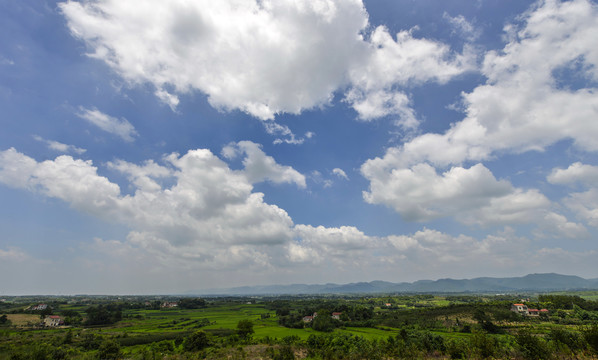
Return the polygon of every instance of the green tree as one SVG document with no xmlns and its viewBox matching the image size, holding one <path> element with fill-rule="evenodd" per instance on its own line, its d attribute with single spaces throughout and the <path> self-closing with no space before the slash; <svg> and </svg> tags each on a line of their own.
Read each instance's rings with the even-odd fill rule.
<svg viewBox="0 0 598 360">
<path fill-rule="evenodd" d="M 253 326 L 253 322 L 245 319 L 238 322 L 237 327 L 237 332 L 241 338 L 245 339 L 249 339 L 254 332 Z"/>
<path fill-rule="evenodd" d="M 89 307 L 86 311 L 87 315 L 87 319 L 85 322 L 86 325 L 101 325 L 112 324 L 122 319 L 122 312 L 119 307 L 111 306 L 106 306 L 100 305 L 96 307 Z"/>
<path fill-rule="evenodd" d="M 498 347 L 498 343 L 496 339 L 490 335 L 483 331 L 478 331 L 473 334 L 470 338 L 470 346 L 480 357 L 485 358 L 493 357 L 497 353 Z"/>
<path fill-rule="evenodd" d="M 515 337 L 516 342 L 521 353 L 525 359 L 536 360 L 548 359 L 551 358 L 551 353 L 545 341 L 541 337 L 533 335 L 527 330 L 520 330 Z"/>
<path fill-rule="evenodd" d="M 325 332 L 332 332 L 336 326 L 336 322 L 331 316 L 329 311 L 325 309 L 322 309 L 317 312 L 319 314 L 312 320 L 312 328 L 315 330 Z"/>
<path fill-rule="evenodd" d="M 203 331 L 200 330 L 195 332 L 187 337 L 183 342 L 183 350 L 187 352 L 193 352 L 200 351 L 209 346 L 210 344 L 207 334 Z"/>
<path fill-rule="evenodd" d="M 204 299 L 198 298 L 183 298 L 178 301 L 178 305 L 180 308 L 187 309 L 193 309 L 202 308 L 206 307 L 206 302 Z"/>
<path fill-rule="evenodd" d="M 122 354 L 121 352 L 120 345 L 113 340 L 104 340 L 101 344 L 98 350 L 98 356 L 100 360 L 115 360 L 121 358 Z"/>
<path fill-rule="evenodd" d="M 73 340 L 73 337 L 71 329 L 69 329 L 65 335 L 65 336 L 62 342 L 64 344 L 71 344 Z"/>
<path fill-rule="evenodd" d="M 287 345 L 283 345 L 277 349 L 273 348 L 270 348 L 268 352 L 272 360 L 293 360 L 295 359 L 295 355 L 293 350 L 291 346 Z"/>
<path fill-rule="evenodd" d="M 583 335 L 585 339 L 588 344 L 594 351 L 594 352 L 598 353 L 598 324 L 593 324 L 592 326 L 582 329 Z"/>
<path fill-rule="evenodd" d="M 573 352 L 577 352 L 585 348 L 584 340 L 580 334 L 564 329 L 550 329 L 549 337 L 552 341 L 558 348 L 563 349 L 565 345 L 566 348 Z"/>
</svg>

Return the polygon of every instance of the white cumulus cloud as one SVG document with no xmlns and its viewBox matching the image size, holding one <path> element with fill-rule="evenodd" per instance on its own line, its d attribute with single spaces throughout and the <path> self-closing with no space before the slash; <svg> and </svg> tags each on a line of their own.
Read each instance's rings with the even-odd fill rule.
<svg viewBox="0 0 598 360">
<path fill-rule="evenodd" d="M 590 185 L 598 184 L 598 166 L 588 165 L 577 162 L 572 164 L 566 169 L 555 168 L 547 178 L 550 183 L 557 184 L 569 184 L 580 183 Z"/>
<path fill-rule="evenodd" d="M 418 122 L 409 102 L 406 88 L 428 81 L 444 82 L 472 68 L 472 54 L 456 54 L 446 45 L 432 40 L 415 38 L 410 30 L 399 31 L 394 38 L 383 25 L 369 30 L 368 15 L 361 0 L 342 1 L 338 0 L 220 1 L 145 1 L 142 6 L 121 3 L 113 0 L 98 0 L 82 2 L 70 1 L 58 4 L 73 35 L 86 43 L 90 56 L 103 61 L 131 84 L 151 83 L 158 98 L 175 110 L 179 102 L 178 96 L 197 89 L 206 94 L 211 105 L 222 110 L 238 109 L 263 120 L 271 120 L 279 113 L 297 113 L 331 103 L 335 93 L 350 87 L 344 98 L 357 112 L 359 118 L 366 120 L 393 115 L 397 124 L 410 128 L 416 127 Z M 284 142 L 300 141 L 292 139 L 278 139 Z"/>
<path fill-rule="evenodd" d="M 220 110 L 239 109 L 261 119 L 273 119 L 275 114 L 281 112 L 296 113 L 328 102 L 335 90 L 345 81 L 346 71 L 366 48 L 360 34 L 368 24 L 367 14 L 361 1 L 306 0 L 296 1 L 181 1 L 146 1 L 142 4 L 126 4 L 111 0 L 88 2 L 69 1 L 59 4 L 73 35 L 85 41 L 91 51 L 89 55 L 105 62 L 130 83 L 152 83 L 157 90 L 157 95 L 171 106 L 177 105 L 176 96 L 197 89 L 207 94 L 211 104 Z"/>
<path fill-rule="evenodd" d="M 74 208 L 112 222 L 120 222 L 132 229 L 127 241 L 154 254 L 159 254 L 168 259 L 191 259 L 204 262 L 214 262 L 219 256 L 225 258 L 233 246 L 241 247 L 283 244 L 289 241 L 293 223 L 285 211 L 275 206 L 264 203 L 263 194 L 252 192 L 252 186 L 244 174 L 233 171 L 221 160 L 207 150 L 191 150 L 184 155 L 170 154 L 165 158 L 166 166 L 162 166 L 150 161 L 138 166 L 121 160 L 108 164 L 112 169 L 120 171 L 129 177 L 136 188 L 134 195 L 123 195 L 118 185 L 97 173 L 97 168 L 89 161 L 83 161 L 64 155 L 52 160 L 39 162 L 13 149 L 0 152 L 0 181 L 10 186 L 24 188 L 65 201 Z M 165 178 L 175 185 L 162 187 L 157 180 Z"/>
<path fill-rule="evenodd" d="M 249 141 L 241 141 L 235 144 L 230 144 L 224 148 L 222 152 L 224 156 L 231 159 L 235 157 L 239 154 L 245 154 L 243 161 L 244 168 L 243 172 L 250 183 L 255 183 L 267 180 L 276 183 L 294 183 L 301 188 L 306 188 L 306 183 L 305 176 L 289 166 L 284 166 L 276 163 L 274 159 L 263 152 L 260 145 Z"/>
<path fill-rule="evenodd" d="M 519 19 L 520 24 L 507 27 L 511 36 L 502 51 L 490 51 L 485 56 L 481 73 L 487 77 L 486 83 L 463 95 L 465 118 L 454 124 L 443 134 L 427 133 L 414 138 L 400 146 L 388 148 L 384 156 L 366 161 L 360 171 L 370 182 L 370 190 L 363 194 L 367 202 L 389 205 L 407 219 L 422 220 L 451 215 L 461 216 L 465 210 L 481 210 L 476 214 L 467 215 L 460 220 L 478 223 L 516 221 L 516 218 L 531 220 L 533 213 L 543 218 L 547 211 L 535 211 L 546 207 L 549 203 L 545 196 L 534 190 L 516 189 L 504 181 L 498 180 L 479 162 L 490 159 L 499 152 L 542 151 L 546 147 L 560 140 L 571 139 L 576 147 L 586 151 L 598 151 L 598 124 L 595 120 L 598 116 L 598 98 L 592 80 L 580 88 L 562 87 L 557 79 L 559 68 L 575 69 L 588 79 L 598 80 L 598 40 L 594 34 L 598 32 L 598 6 L 586 0 L 575 0 L 566 2 L 554 1 L 539 2 Z M 463 165 L 466 161 L 479 163 L 467 169 Z M 550 179 L 556 180 L 560 175 L 556 173 Z M 436 173 L 443 170 L 441 177 Z"/>
</svg>

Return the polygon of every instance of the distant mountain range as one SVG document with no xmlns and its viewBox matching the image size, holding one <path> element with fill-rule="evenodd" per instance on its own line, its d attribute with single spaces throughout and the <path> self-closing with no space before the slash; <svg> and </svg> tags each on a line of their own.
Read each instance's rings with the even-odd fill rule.
<svg viewBox="0 0 598 360">
<path fill-rule="evenodd" d="M 553 291 L 576 290 L 598 290 L 598 279 L 586 279 L 576 276 L 547 273 L 545 274 L 531 274 L 521 277 L 498 278 L 484 277 L 469 279 L 458 279 L 421 280 L 410 283 L 406 282 L 396 283 L 381 281 L 363 282 L 344 284 L 332 284 L 310 285 L 302 284 L 234 287 L 225 289 L 212 289 L 194 293 L 205 295 L 304 295 L 327 294 L 354 294 L 377 293 L 486 293 L 500 293 L 526 291 Z"/>
</svg>

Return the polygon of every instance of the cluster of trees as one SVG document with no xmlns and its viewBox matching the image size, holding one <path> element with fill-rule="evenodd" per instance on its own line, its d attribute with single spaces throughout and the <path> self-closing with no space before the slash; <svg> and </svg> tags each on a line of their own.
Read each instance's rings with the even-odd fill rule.
<svg viewBox="0 0 598 360">
<path fill-rule="evenodd" d="M 114 324 L 122 319 L 122 311 L 121 307 L 117 305 L 99 305 L 95 307 L 90 307 L 86 309 L 87 318 L 84 324 L 93 326 L 94 325 L 103 325 Z"/>
<path fill-rule="evenodd" d="M 483 331 L 476 331 L 466 339 L 448 339 L 428 331 L 402 329 L 397 336 L 391 336 L 383 340 L 369 340 L 363 337 L 336 333 L 317 335 L 312 335 L 304 342 L 298 341 L 294 343 L 295 348 L 306 350 L 308 357 L 318 359 L 399 359 L 448 357 L 452 359 L 489 358 L 548 359 L 570 358 L 584 356 L 590 357 L 598 354 L 598 348 L 593 346 L 594 337 L 598 337 L 598 325 L 584 329 L 581 333 L 565 330 L 554 330 L 544 337 L 535 335 L 526 330 L 519 331 L 511 337 L 493 335 Z"/>
<path fill-rule="evenodd" d="M 578 296 L 570 295 L 551 295 L 539 295 L 538 300 L 539 302 L 544 304 L 544 307 L 549 307 L 552 309 L 574 309 L 574 306 L 577 306 L 582 309 L 588 311 L 598 311 L 598 301 L 593 301 L 584 299 Z"/>
<path fill-rule="evenodd" d="M 363 337 L 337 332 L 310 335 L 305 341 L 297 337 L 287 337 L 280 340 L 266 339 L 259 341 L 252 341 L 253 324 L 247 320 L 237 323 L 237 331 L 223 338 L 201 330 L 173 339 L 159 339 L 144 346 L 133 356 L 127 354 L 127 358 L 140 359 L 163 358 L 167 355 L 178 356 L 185 354 L 194 358 L 203 358 L 214 359 L 224 357 L 222 351 L 229 349 L 241 349 L 238 344 L 252 344 L 261 343 L 267 346 L 264 357 L 275 360 L 288 360 L 296 358 L 296 353 L 306 354 L 308 358 L 335 360 L 367 359 L 376 360 L 388 359 L 439 358 L 463 359 L 512 358 L 536 360 L 540 359 L 589 358 L 598 355 L 598 325 L 582 328 L 579 332 L 562 329 L 554 329 L 544 336 L 538 336 L 525 329 L 519 331 L 512 336 L 500 336 L 489 334 L 484 331 L 476 331 L 466 339 L 446 338 L 428 331 L 404 328 L 396 335 L 379 340 L 370 340 Z M 61 341 L 48 342 L 31 340 L 28 346 L 20 348 L 12 347 L 0 348 L 0 353 L 8 359 L 63 359 L 82 357 L 89 359 L 123 359 L 123 339 L 93 334 L 80 335 L 75 341 L 70 330 Z"/>
<path fill-rule="evenodd" d="M 311 327 L 319 331 L 323 331 L 328 332 L 342 326 L 361 327 L 374 326 L 376 322 L 372 321 L 375 315 L 373 307 L 359 304 L 353 304 L 342 301 L 315 301 L 312 300 L 292 303 L 281 301 L 270 304 L 270 308 L 275 310 L 280 325 L 291 328 L 298 328 Z M 312 321 L 307 323 L 303 321 L 303 317 L 312 315 L 315 313 L 319 314 Z M 340 313 L 340 318 L 337 320 L 330 317 L 333 312 Z"/>
<path fill-rule="evenodd" d="M 200 298 L 183 298 L 178 301 L 178 307 L 184 309 L 193 309 L 204 308 L 208 305 L 207 304 L 205 300 Z"/>
</svg>

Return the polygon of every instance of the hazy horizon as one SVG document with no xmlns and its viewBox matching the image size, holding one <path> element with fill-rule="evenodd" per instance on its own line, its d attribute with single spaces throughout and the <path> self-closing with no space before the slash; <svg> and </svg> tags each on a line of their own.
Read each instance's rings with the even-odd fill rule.
<svg viewBox="0 0 598 360">
<path fill-rule="evenodd" d="M 588 279 L 598 278 L 598 36 L 598 6 L 596 1 L 432 1 L 306 0 L 146 1 L 142 4 L 114 0 L 44 1 L 27 0 L 0 4 L 0 100 L 2 127 L 0 134 L 0 293 L 159 294 L 263 284 L 313 284 L 381 281 L 410 282 L 426 279 L 524 276 L 533 273 L 573 274 Z"/>
<path fill-rule="evenodd" d="M 282 288 L 296 286 L 323 286 L 332 285 L 339 286 L 363 283 L 369 284 L 376 282 L 382 282 L 396 284 L 406 283 L 411 284 L 419 282 L 434 282 L 442 280 L 473 280 L 478 278 L 459 279 L 447 278 L 438 278 L 436 279 L 421 279 L 411 282 L 395 282 L 391 281 L 375 280 L 360 282 L 338 283 L 331 282 L 325 283 L 302 283 L 254 284 L 250 284 L 232 287 L 228 287 L 199 289 L 189 289 L 185 291 L 168 293 L 46 293 L 10 294 L 0 293 L 0 297 L 12 297 L 45 296 L 54 297 L 67 296 L 71 297 L 80 296 L 176 296 L 205 296 L 209 297 L 228 296 L 257 296 L 261 295 L 266 296 L 270 294 L 257 292 L 259 288 L 272 287 L 280 287 Z M 513 278 L 521 278 L 531 275 L 552 275 L 577 276 L 573 274 L 565 274 L 545 273 L 543 274 L 528 274 L 517 276 L 513 276 Z M 230 290 L 245 288 L 256 289 L 254 292 L 246 293 L 231 293 Z M 270 295 L 293 295 L 294 293 L 285 293 L 281 291 Z M 338 292 L 339 295 L 355 294 L 358 292 Z M 314 295 L 324 295 L 328 293 L 304 293 Z M 598 278 L 587 278 L 579 277 L 586 280 L 598 280 Z M 503 279 L 505 278 L 489 276 L 485 278 Z M 298 295 L 305 295 L 302 293 L 296 293 Z M 432 291 L 429 293 L 434 293 L 437 291 Z M 411 292 L 407 290 L 406 294 Z M 499 289 L 495 291 L 503 291 Z M 217 291 L 224 291 L 220 293 Z M 454 293 L 461 293 L 457 291 Z"/>
</svg>

